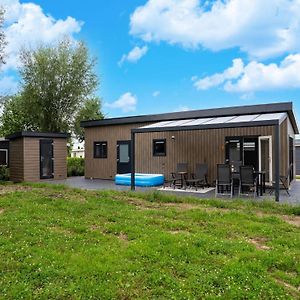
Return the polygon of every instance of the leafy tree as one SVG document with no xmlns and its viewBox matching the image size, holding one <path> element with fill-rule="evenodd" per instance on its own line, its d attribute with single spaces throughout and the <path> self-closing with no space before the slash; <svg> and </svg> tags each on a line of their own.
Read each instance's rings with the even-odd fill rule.
<svg viewBox="0 0 300 300">
<path fill-rule="evenodd" d="M 1 119 L 1 128 L 2 134 L 7 134 L 21 130 L 36 130 L 46 132 L 66 132 L 73 133 L 81 138 L 83 134 L 81 129 L 78 127 L 82 118 L 101 118 L 102 116 L 100 109 L 100 100 L 95 98 L 94 93 L 98 85 L 98 80 L 94 71 L 95 59 L 90 58 L 87 47 L 81 42 L 75 44 L 66 39 L 54 46 L 42 46 L 35 50 L 22 50 L 20 55 L 22 64 L 20 68 L 21 82 L 20 94 L 17 96 L 6 98 L 3 105 L 3 113 Z"/>
<path fill-rule="evenodd" d="M 34 122 L 37 124 L 40 131 L 51 132 L 56 132 L 60 131 L 71 132 L 75 117 L 80 109 L 85 106 L 85 101 L 92 97 L 98 85 L 97 77 L 94 71 L 95 61 L 89 57 L 88 49 L 83 42 L 76 43 L 75 45 L 68 40 L 63 40 L 56 47 L 42 46 L 35 50 L 23 50 L 20 55 L 22 64 L 20 71 L 22 82 L 21 95 L 27 107 L 30 107 L 30 114 L 34 116 Z"/>
<path fill-rule="evenodd" d="M 74 127 L 74 133 L 77 138 L 80 142 L 84 140 L 84 132 L 83 128 L 80 127 L 80 122 L 86 120 L 88 120 L 103 119 L 103 115 L 101 111 L 101 102 L 99 98 L 95 98 L 91 99 L 88 99 L 78 112 L 75 118 Z"/>
<path fill-rule="evenodd" d="M 1 131 L 0 129 L 1 136 L 5 136 L 19 131 L 26 130 L 37 130 L 38 127 L 34 119 L 30 114 L 28 108 L 24 102 L 23 98 L 20 96 L 14 96 L 8 97 L 8 96 L 3 98 L 3 107 L 2 105 L 3 112 L 0 118 L 1 124 Z"/>
<path fill-rule="evenodd" d="M 3 8 L 0 8 L 0 63 L 1 65 L 5 63 L 5 55 L 4 51 L 7 44 L 5 37 L 5 36 L 3 28 L 4 20 L 4 16 L 5 12 Z"/>
</svg>

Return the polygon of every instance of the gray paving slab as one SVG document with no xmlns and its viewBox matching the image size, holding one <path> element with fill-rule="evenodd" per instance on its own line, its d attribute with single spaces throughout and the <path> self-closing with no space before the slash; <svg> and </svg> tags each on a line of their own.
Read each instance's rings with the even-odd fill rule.
<svg viewBox="0 0 300 300">
<path fill-rule="evenodd" d="M 71 187 L 89 190 L 116 190 L 123 191 L 130 190 L 130 186 L 115 185 L 114 181 L 110 180 L 92 179 L 87 179 L 83 177 L 70 177 L 65 180 L 52 180 L 46 181 L 47 183 L 58 184 L 63 184 Z M 283 190 L 281 190 L 280 195 L 280 203 L 286 203 L 300 205 L 300 181 L 298 180 L 292 183 L 290 190 L 290 196 Z M 214 198 L 215 194 L 214 190 L 204 194 L 189 192 L 165 191 L 165 193 L 171 193 L 182 196 L 191 196 L 201 198 Z M 267 190 L 266 194 L 262 197 L 257 198 L 257 202 L 261 199 L 267 199 L 274 200 L 274 194 L 270 195 L 269 191 Z M 139 191 L 153 191 L 158 189 L 154 187 L 150 188 L 137 187 L 136 190 Z"/>
</svg>

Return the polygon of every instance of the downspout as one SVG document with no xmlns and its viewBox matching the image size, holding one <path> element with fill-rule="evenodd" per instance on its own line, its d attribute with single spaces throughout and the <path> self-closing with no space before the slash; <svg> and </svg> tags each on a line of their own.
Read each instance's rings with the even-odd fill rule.
<svg viewBox="0 0 300 300">
<path fill-rule="evenodd" d="M 134 191 L 135 189 L 135 133 L 132 129 L 131 134 L 131 190 Z"/>
</svg>

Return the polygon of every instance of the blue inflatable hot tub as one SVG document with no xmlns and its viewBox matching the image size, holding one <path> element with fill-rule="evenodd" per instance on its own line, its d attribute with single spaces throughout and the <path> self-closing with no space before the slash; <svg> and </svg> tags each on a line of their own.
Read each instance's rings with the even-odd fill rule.
<svg viewBox="0 0 300 300">
<path fill-rule="evenodd" d="M 163 185 L 164 181 L 164 175 L 160 174 L 149 174 L 135 173 L 135 185 L 138 186 L 145 187 L 158 186 Z M 131 173 L 127 173 L 125 174 L 117 174 L 115 177 L 115 184 L 120 185 L 125 185 L 130 186 L 131 184 Z"/>
</svg>

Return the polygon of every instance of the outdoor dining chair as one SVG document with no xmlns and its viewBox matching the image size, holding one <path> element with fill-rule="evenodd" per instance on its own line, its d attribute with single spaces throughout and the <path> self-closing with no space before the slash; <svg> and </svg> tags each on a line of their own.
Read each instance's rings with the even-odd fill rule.
<svg viewBox="0 0 300 300">
<path fill-rule="evenodd" d="M 194 186 L 197 192 L 197 188 L 201 186 L 203 188 L 208 185 L 207 177 L 208 171 L 208 165 L 206 164 L 200 163 L 202 164 L 196 164 L 195 173 L 193 173 L 191 174 L 191 178 L 186 180 L 187 186 L 188 184 L 190 188 Z"/>
<path fill-rule="evenodd" d="M 287 170 L 286 175 L 280 175 L 280 182 L 283 188 L 286 192 L 288 196 L 290 196 L 289 189 L 290 177 L 291 171 L 293 167 L 293 163 L 292 165 L 291 163 Z M 272 182 L 273 188 L 270 192 L 270 195 L 273 194 L 273 193 L 275 189 L 275 181 Z"/>
<path fill-rule="evenodd" d="M 215 194 L 216 196 L 221 195 L 230 195 L 231 199 L 233 196 L 234 191 L 233 188 L 234 188 L 233 183 L 232 177 L 231 166 L 228 164 L 218 164 L 217 167 L 217 174 L 216 187 Z"/>
<path fill-rule="evenodd" d="M 240 166 L 240 171 L 239 190 L 239 195 L 245 195 L 249 196 L 250 193 L 253 193 L 253 196 L 256 197 L 257 193 L 257 180 L 254 173 L 254 168 L 251 166 Z"/>
<path fill-rule="evenodd" d="M 186 163 L 178 163 L 176 169 L 176 171 L 171 173 L 171 177 L 170 179 L 166 179 L 164 183 L 164 189 L 169 182 L 170 186 L 171 187 L 173 187 L 175 189 L 176 186 L 180 186 L 182 188 L 184 185 L 187 178 L 188 172 L 188 164 Z"/>
</svg>

